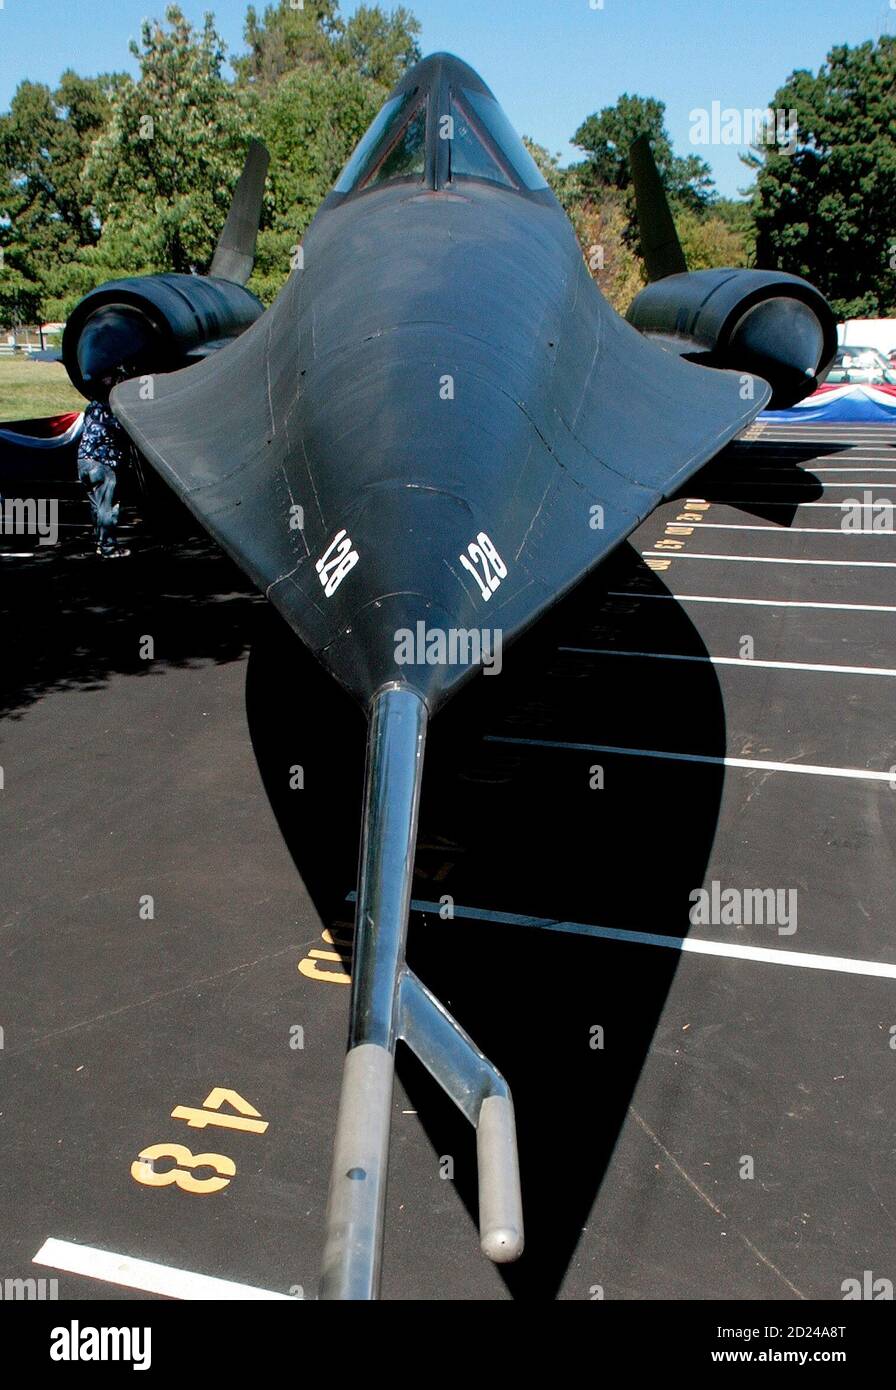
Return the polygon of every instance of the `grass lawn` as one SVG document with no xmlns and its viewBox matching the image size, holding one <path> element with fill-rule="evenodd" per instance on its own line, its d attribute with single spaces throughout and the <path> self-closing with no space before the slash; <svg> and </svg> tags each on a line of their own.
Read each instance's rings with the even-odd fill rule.
<svg viewBox="0 0 896 1390">
<path fill-rule="evenodd" d="M 50 416 L 72 410 L 82 410 L 87 402 L 71 385 L 62 363 L 33 362 L 21 357 L 0 357 L 0 423 L 14 420 Z"/>
</svg>

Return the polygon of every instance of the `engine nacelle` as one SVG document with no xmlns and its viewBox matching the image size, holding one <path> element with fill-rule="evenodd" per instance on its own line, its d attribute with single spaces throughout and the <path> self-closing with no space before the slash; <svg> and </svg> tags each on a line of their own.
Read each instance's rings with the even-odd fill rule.
<svg viewBox="0 0 896 1390">
<path fill-rule="evenodd" d="M 86 295 L 69 315 L 62 341 L 62 359 L 74 387 L 89 398 L 109 393 L 101 382 L 123 364 L 130 375 L 173 371 L 238 336 L 263 313 L 263 304 L 243 286 L 222 278 L 176 273 L 168 273 L 112 280 Z"/>
<path fill-rule="evenodd" d="M 646 286 L 635 298 L 626 317 L 636 328 L 668 349 L 704 365 L 759 376 L 772 386 L 771 408 L 787 408 L 813 392 L 826 376 L 837 349 L 836 319 L 826 299 L 807 281 L 788 273 L 747 269 L 712 269 L 668 275 Z"/>
</svg>

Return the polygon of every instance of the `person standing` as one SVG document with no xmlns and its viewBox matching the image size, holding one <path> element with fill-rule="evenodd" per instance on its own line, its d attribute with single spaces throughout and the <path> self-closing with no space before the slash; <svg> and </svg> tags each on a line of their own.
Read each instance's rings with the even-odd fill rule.
<svg viewBox="0 0 896 1390">
<path fill-rule="evenodd" d="M 78 477 L 87 489 L 94 520 L 96 547 L 96 554 L 105 560 L 127 557 L 131 552 L 119 544 L 117 537 L 120 503 L 115 500 L 120 468 L 126 466 L 132 447 L 126 433 L 112 411 L 108 401 L 108 394 L 119 379 L 124 379 L 124 372 L 101 379 L 105 396 L 89 402 L 84 413 L 84 424 L 78 452 Z"/>
</svg>

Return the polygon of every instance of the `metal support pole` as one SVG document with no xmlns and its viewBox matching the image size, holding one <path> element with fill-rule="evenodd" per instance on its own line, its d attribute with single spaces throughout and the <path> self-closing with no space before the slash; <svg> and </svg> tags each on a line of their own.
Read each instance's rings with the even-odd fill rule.
<svg viewBox="0 0 896 1390">
<path fill-rule="evenodd" d="M 426 723 L 426 706 L 412 691 L 396 685 L 384 688 L 374 699 L 370 720 L 359 887 L 357 900 L 348 1050 L 344 1066 L 326 1222 L 326 1238 L 319 1298 L 327 1300 L 372 1300 L 378 1293 L 382 1249 L 396 1041 L 402 1039 L 416 1055 L 477 1130 L 480 1242 L 484 1254 L 497 1263 L 516 1259 L 523 1249 L 523 1223 L 513 1104 L 505 1079 L 435 997 L 404 964 Z"/>
<path fill-rule="evenodd" d="M 423 701 L 411 691 L 397 686 L 382 689 L 373 700 L 369 731 L 361 858 L 352 971 L 349 1042 L 344 1068 L 326 1222 L 326 1238 L 319 1298 L 324 1299 L 370 1299 L 378 1296 L 394 1070 L 399 980 L 404 961 L 427 714 Z"/>
<path fill-rule="evenodd" d="M 505 1079 L 438 1000 L 408 968 L 401 979 L 401 1037 L 477 1130 L 480 1244 L 484 1254 L 496 1264 L 516 1260 L 523 1251 L 523 1221 L 515 1122 L 511 1095 Z"/>
</svg>

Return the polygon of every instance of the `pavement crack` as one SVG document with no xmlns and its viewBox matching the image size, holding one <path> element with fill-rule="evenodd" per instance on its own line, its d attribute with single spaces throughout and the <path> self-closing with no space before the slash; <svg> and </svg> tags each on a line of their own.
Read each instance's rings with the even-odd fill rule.
<svg viewBox="0 0 896 1390">
<path fill-rule="evenodd" d="M 209 976 L 194 979 L 177 986 L 103 1012 L 89 1018 L 50 1031 L 15 1049 L 6 1049 L 4 1056 L 8 1059 L 22 1055 L 49 1041 L 122 1015 L 136 1009 L 144 1008 L 165 999 L 179 995 L 202 986 L 213 984 L 296 951 L 296 944 L 290 944 L 277 951 L 237 965 Z"/>
<path fill-rule="evenodd" d="M 771 1271 L 775 1274 L 799 1300 L 807 1298 L 768 1257 L 742 1232 L 733 1226 L 726 1214 L 688 1173 L 642 1117 L 633 1107 L 629 1107 L 629 1113 L 647 1136 L 666 1158 L 676 1172 L 702 1201 L 719 1217 L 726 1221 L 746 1247 Z"/>
</svg>

